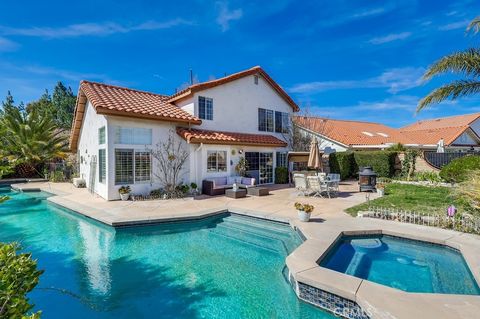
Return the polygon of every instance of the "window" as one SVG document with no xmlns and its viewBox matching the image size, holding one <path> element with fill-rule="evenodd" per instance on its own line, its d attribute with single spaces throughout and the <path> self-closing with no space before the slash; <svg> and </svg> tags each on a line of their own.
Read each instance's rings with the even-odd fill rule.
<svg viewBox="0 0 480 319">
<path fill-rule="evenodd" d="M 133 150 L 129 149 L 115 149 L 115 184 L 126 184 L 133 183 L 134 180 L 133 175 Z"/>
<path fill-rule="evenodd" d="M 287 153 L 285 152 L 277 152 L 276 155 L 276 166 L 279 167 L 287 167 Z"/>
<path fill-rule="evenodd" d="M 151 163 L 151 156 L 150 152 L 135 152 L 135 182 L 145 182 L 150 181 Z"/>
<path fill-rule="evenodd" d="M 200 119 L 213 120 L 213 99 L 211 98 L 204 97 L 200 96 L 199 99 L 199 117 Z"/>
<path fill-rule="evenodd" d="M 101 183 L 105 183 L 106 177 L 106 150 L 104 149 L 99 149 L 98 154 L 99 172 L 99 182 Z"/>
<path fill-rule="evenodd" d="M 226 164 L 226 158 L 227 156 L 226 151 L 208 151 L 207 154 L 207 171 L 210 172 L 226 172 L 227 169 Z"/>
<path fill-rule="evenodd" d="M 254 77 L 254 84 L 258 85 L 258 82 L 259 78 L 256 74 Z"/>
<path fill-rule="evenodd" d="M 275 132 L 280 133 L 288 133 L 289 123 L 289 114 L 284 112 L 280 112 L 276 111 L 275 114 Z"/>
<path fill-rule="evenodd" d="M 105 144 L 105 126 L 102 126 L 104 127 L 99 128 L 98 133 L 98 139 L 99 139 L 98 141 L 99 145 Z"/>
<path fill-rule="evenodd" d="M 142 128 L 137 128 L 125 127 L 115 126 L 115 144 L 120 144 L 143 145 L 152 145 L 152 129 Z"/>
<path fill-rule="evenodd" d="M 260 108 L 258 110 L 258 127 L 259 131 L 263 131 L 272 132 L 274 131 L 274 111 Z"/>
</svg>

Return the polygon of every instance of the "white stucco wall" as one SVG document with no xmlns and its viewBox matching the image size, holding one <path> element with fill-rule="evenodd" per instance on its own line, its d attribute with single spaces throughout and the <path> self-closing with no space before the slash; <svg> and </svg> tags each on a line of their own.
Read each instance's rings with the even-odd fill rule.
<svg viewBox="0 0 480 319">
<path fill-rule="evenodd" d="M 107 198 L 107 183 L 99 183 L 98 172 L 98 151 L 101 147 L 107 149 L 108 137 L 106 133 L 106 143 L 102 145 L 98 144 L 98 129 L 105 126 L 107 132 L 107 121 L 105 116 L 101 115 L 97 115 L 90 102 L 86 102 L 85 111 L 83 121 L 80 132 L 78 144 L 78 156 L 80 159 L 80 177 L 85 179 L 88 188 L 102 197 Z M 91 161 L 96 161 L 97 163 L 94 169 L 92 169 Z M 107 161 L 107 170 L 109 165 Z"/>
</svg>

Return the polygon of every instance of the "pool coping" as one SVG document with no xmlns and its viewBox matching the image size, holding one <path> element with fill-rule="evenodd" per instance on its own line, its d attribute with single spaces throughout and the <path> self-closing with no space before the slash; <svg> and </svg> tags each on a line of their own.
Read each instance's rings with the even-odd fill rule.
<svg viewBox="0 0 480 319">
<path fill-rule="evenodd" d="M 418 225 L 404 224 L 397 222 L 348 217 L 341 220 L 304 223 L 294 219 L 278 218 L 267 213 L 223 205 L 210 209 L 201 209 L 187 213 L 166 215 L 158 217 L 112 219 L 112 213 L 64 198 L 64 193 L 56 190 L 30 185 L 19 190 L 34 189 L 53 194 L 47 200 L 84 217 L 114 228 L 130 227 L 173 222 L 192 221 L 226 213 L 232 213 L 276 222 L 287 223 L 300 234 L 304 242 L 285 259 L 297 296 L 303 301 L 312 303 L 299 295 L 298 283 L 305 284 L 355 303 L 372 318 L 472 318 L 480 314 L 480 296 L 437 294 L 408 293 L 321 267 L 317 263 L 334 245 L 343 234 L 362 235 L 383 233 L 383 234 L 449 246 L 460 251 L 478 284 L 480 281 L 480 236 Z"/>
</svg>

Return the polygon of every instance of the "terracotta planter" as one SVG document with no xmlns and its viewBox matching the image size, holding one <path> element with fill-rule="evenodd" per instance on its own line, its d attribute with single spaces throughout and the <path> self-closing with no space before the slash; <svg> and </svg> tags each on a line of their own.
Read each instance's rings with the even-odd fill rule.
<svg viewBox="0 0 480 319">
<path fill-rule="evenodd" d="M 127 201 L 129 199 L 130 195 L 129 193 L 120 193 L 121 200 L 123 201 Z"/>
<path fill-rule="evenodd" d="M 309 221 L 311 216 L 311 212 L 306 212 L 301 210 L 297 210 L 299 220 L 303 222 L 307 222 Z"/>
</svg>

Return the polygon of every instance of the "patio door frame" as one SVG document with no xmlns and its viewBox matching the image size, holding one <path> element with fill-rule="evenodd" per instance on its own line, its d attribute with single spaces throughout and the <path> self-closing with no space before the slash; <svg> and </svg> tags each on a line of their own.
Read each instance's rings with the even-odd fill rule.
<svg viewBox="0 0 480 319">
<path fill-rule="evenodd" d="M 245 157 L 248 163 L 249 167 L 253 167 L 255 169 L 249 169 L 249 172 L 254 173 L 255 177 L 257 180 L 257 184 L 261 185 L 266 184 L 274 184 L 274 152 L 261 152 L 257 151 L 251 152 L 247 151 L 245 153 Z M 247 156 L 250 153 L 250 155 L 257 154 L 252 156 Z M 253 157 L 253 162 L 251 161 Z M 270 165 L 267 164 L 270 163 Z"/>
</svg>

